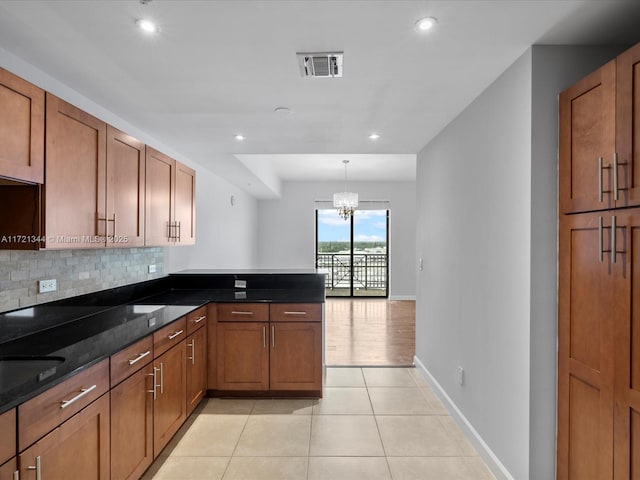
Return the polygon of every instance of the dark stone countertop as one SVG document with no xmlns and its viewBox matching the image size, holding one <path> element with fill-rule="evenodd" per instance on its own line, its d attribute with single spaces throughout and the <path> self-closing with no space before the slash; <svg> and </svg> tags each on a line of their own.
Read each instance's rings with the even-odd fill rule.
<svg viewBox="0 0 640 480">
<path fill-rule="evenodd" d="M 297 272 L 292 274 L 269 273 L 270 282 L 265 282 L 264 271 L 256 277 L 247 277 L 243 274 L 218 273 L 194 274 L 185 273 L 177 275 L 31 307 L 0 314 L 0 413 L 14 407 L 102 360 L 203 305 L 214 302 L 324 303 L 324 275 Z M 37 362 L 13 362 L 12 357 L 59 357 L 65 360 L 44 373 Z M 239 275 L 248 278 L 248 289 L 233 289 L 233 282 Z M 250 288 L 252 282 L 256 288 Z"/>
</svg>

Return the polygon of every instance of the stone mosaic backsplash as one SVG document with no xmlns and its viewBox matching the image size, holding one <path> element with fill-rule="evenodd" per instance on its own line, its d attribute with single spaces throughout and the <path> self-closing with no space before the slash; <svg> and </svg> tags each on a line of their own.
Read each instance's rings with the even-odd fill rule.
<svg viewBox="0 0 640 480">
<path fill-rule="evenodd" d="M 164 247 L 150 247 L 146 248 L 32 251 L 0 251 L 0 312 L 6 311 L 102 290 L 164 276 Z M 57 279 L 57 291 L 38 294 L 38 280 Z M 148 273 L 150 265 L 156 265 L 156 273 Z"/>
</svg>

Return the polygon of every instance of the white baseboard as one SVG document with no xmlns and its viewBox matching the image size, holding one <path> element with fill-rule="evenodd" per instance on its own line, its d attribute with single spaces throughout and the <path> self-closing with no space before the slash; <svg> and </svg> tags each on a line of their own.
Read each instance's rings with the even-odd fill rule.
<svg viewBox="0 0 640 480">
<path fill-rule="evenodd" d="M 416 296 L 414 295 L 391 295 L 390 297 L 389 295 L 389 300 L 393 301 L 406 300 L 411 300 L 415 301 L 416 300 Z"/>
<path fill-rule="evenodd" d="M 416 355 L 414 359 L 415 368 L 432 387 L 434 391 L 443 403 L 445 407 L 483 459 L 497 480 L 514 480 L 514 478 L 509 472 L 471 424 L 436 380 Z"/>
</svg>

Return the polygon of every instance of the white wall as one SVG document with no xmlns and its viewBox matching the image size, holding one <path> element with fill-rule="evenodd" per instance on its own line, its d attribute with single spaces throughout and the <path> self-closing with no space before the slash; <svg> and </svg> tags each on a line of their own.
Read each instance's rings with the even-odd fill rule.
<svg viewBox="0 0 640 480">
<path fill-rule="evenodd" d="M 315 261 L 315 200 L 330 200 L 334 192 L 344 190 L 343 182 L 284 182 L 282 186 L 282 195 L 280 199 L 272 200 L 260 200 L 258 204 L 258 263 L 260 268 L 313 268 Z M 350 189 L 357 192 L 361 200 L 390 200 L 389 243 L 390 269 L 390 297 L 398 299 L 415 298 L 415 218 L 416 211 L 414 182 L 350 182 Z"/>
<path fill-rule="evenodd" d="M 419 235 L 417 247 L 418 255 L 424 257 L 424 270 L 418 274 L 416 324 L 416 355 L 515 478 L 524 479 L 528 474 L 529 359 L 530 219 L 529 200 L 530 196 L 531 64 L 529 51 L 515 63 L 418 154 L 417 189 Z M 465 369 L 465 385 L 461 387 L 456 383 L 456 369 L 459 365 Z"/>
<path fill-rule="evenodd" d="M 197 171 L 196 200 L 196 245 L 166 248 L 165 261 L 168 273 L 190 268 L 215 268 L 234 269 L 255 268 L 257 264 L 257 229 L 258 225 L 257 212 L 257 200 L 241 190 L 206 170 L 201 169 Z M 231 205 L 230 196 L 235 198 L 235 204 Z"/>
<path fill-rule="evenodd" d="M 460 115 L 418 154 L 417 190 L 418 207 L 417 252 L 425 257 L 425 270 L 418 275 L 417 296 L 416 354 L 418 363 L 424 365 L 451 404 L 468 423 L 495 458 L 490 463 L 499 478 L 547 480 L 555 477 L 557 301 L 557 94 L 617 54 L 621 48 L 534 46 L 507 70 Z M 455 369 L 459 364 L 466 369 L 465 386 L 456 384 Z"/>
</svg>

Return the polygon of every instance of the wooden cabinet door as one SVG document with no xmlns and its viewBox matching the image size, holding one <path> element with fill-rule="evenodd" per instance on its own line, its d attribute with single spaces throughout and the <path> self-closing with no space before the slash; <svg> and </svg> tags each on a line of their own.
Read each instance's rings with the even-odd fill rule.
<svg viewBox="0 0 640 480">
<path fill-rule="evenodd" d="M 322 324 L 318 322 L 273 322 L 271 326 L 270 369 L 270 390 L 322 390 Z"/>
<path fill-rule="evenodd" d="M 17 454 L 17 430 L 16 409 L 14 408 L 0 415 L 0 431 L 2 434 L 0 437 L 0 464 L 2 464 Z"/>
<path fill-rule="evenodd" d="M 195 171 L 192 169 L 176 161 L 175 180 L 175 213 L 174 220 L 177 225 L 177 230 L 178 236 L 177 243 L 181 245 L 188 245 L 195 244 Z"/>
<path fill-rule="evenodd" d="M 207 384 L 207 327 L 201 328 L 187 338 L 187 345 L 186 349 L 187 353 L 187 398 L 187 416 L 191 414 L 195 408 L 206 394 Z"/>
<path fill-rule="evenodd" d="M 61 480 L 108 480 L 110 476 L 109 405 L 109 395 L 105 394 L 97 400 L 65 422 L 19 455 L 20 480 L 36 480 L 36 478 Z M 39 466 L 41 476 L 37 476 L 36 470 L 28 468 Z"/>
<path fill-rule="evenodd" d="M 217 332 L 217 389 L 222 390 L 269 390 L 269 371 L 268 322 L 219 322 Z"/>
<path fill-rule="evenodd" d="M 16 457 L 14 457 L 8 461 L 0 467 L 0 480 L 16 480 L 17 478 L 15 475 L 18 470 Z"/>
<path fill-rule="evenodd" d="M 182 424 L 186 418 L 186 342 L 182 341 L 154 361 L 156 384 L 156 397 L 154 403 L 154 458 L 156 458 Z"/>
<path fill-rule="evenodd" d="M 145 145 L 134 138 L 108 125 L 107 130 L 106 184 L 106 197 L 107 247 L 131 247 L 144 245 L 145 185 Z"/>
<path fill-rule="evenodd" d="M 634 206 L 640 205 L 640 44 L 619 55 L 616 61 L 617 65 L 616 116 L 616 149 L 618 156 L 618 179 L 619 197 L 615 207 Z"/>
<path fill-rule="evenodd" d="M 93 237 L 106 235 L 106 205 L 105 196 L 106 124 L 98 119 L 50 94 L 46 94 L 46 145 L 47 165 L 45 179 L 45 207 L 44 211 L 45 231 L 48 238 L 46 248 L 62 249 L 77 248 L 95 248 L 105 245 Z"/>
<path fill-rule="evenodd" d="M 43 90 L 1 68 L 0 69 L 0 134 L 0 176 L 30 182 L 43 184 L 44 180 L 44 132 L 45 118 L 44 111 L 45 94 Z"/>
<path fill-rule="evenodd" d="M 563 216 L 560 220 L 559 307 L 558 330 L 558 436 L 557 480 L 610 480 L 613 476 L 614 328 L 614 308 L 621 288 L 620 279 L 613 271 L 622 260 L 620 255 L 616 255 L 617 264 L 611 263 L 611 217 L 608 212 Z"/>
<path fill-rule="evenodd" d="M 138 480 L 153 461 L 153 373 L 152 365 L 148 365 L 111 390 L 111 480 Z"/>
<path fill-rule="evenodd" d="M 145 246 L 159 246 L 173 244 L 172 236 L 175 236 L 172 226 L 174 207 L 175 160 L 146 145 L 146 166 L 145 237 Z"/>
<path fill-rule="evenodd" d="M 616 145 L 615 137 L 616 81 L 616 62 L 612 61 L 583 79 L 560 94 L 559 102 L 560 156 L 559 184 L 561 213 L 581 212 L 608 209 L 614 207 L 612 166 Z M 601 158 L 602 168 L 598 167 Z"/>
<path fill-rule="evenodd" d="M 616 379 L 615 403 L 614 444 L 614 471 L 616 480 L 640 480 L 640 264 L 640 209 L 614 211 L 620 225 L 617 241 L 617 250 L 623 252 L 617 256 L 619 260 L 614 267 L 614 271 L 620 279 L 616 292 L 615 339 L 615 357 Z"/>
</svg>

